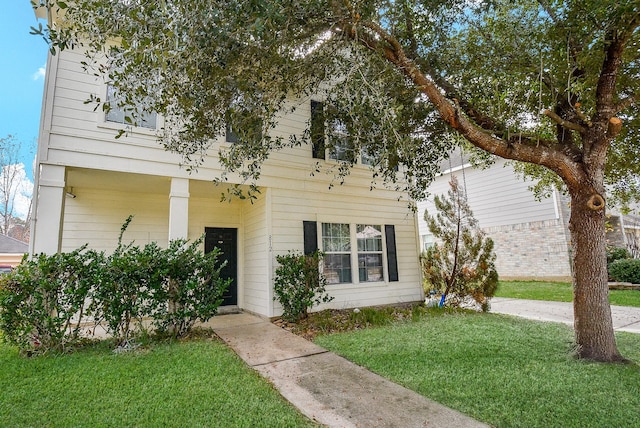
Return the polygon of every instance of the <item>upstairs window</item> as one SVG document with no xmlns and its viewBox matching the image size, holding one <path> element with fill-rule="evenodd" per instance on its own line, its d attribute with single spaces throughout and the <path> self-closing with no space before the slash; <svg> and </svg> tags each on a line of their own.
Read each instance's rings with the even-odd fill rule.
<svg viewBox="0 0 640 428">
<path fill-rule="evenodd" d="M 237 143 L 238 139 L 238 135 L 234 132 L 229 124 L 226 125 L 225 136 L 225 141 L 228 143 Z"/>
<path fill-rule="evenodd" d="M 258 101 L 254 100 L 248 100 L 241 95 L 237 95 L 230 103 L 225 115 L 226 122 L 225 133 L 225 141 L 228 143 L 237 143 L 242 140 L 262 139 L 264 122 L 260 116 L 262 112 Z"/>
<path fill-rule="evenodd" d="M 331 148 L 329 154 L 330 159 L 338 161 L 350 162 L 355 160 L 355 151 L 351 143 L 346 124 L 343 122 L 335 119 L 331 124 L 332 131 Z"/>
<path fill-rule="evenodd" d="M 312 144 L 312 152 L 313 158 L 321 159 L 325 159 L 325 144 L 324 111 L 322 102 L 311 100 L 311 117 L 310 128 Z"/>
<path fill-rule="evenodd" d="M 144 111 L 135 120 L 131 117 L 132 109 L 125 106 L 120 106 L 117 90 L 113 85 L 107 84 L 106 102 L 108 106 L 105 113 L 105 121 L 115 123 L 140 127 L 154 130 L 157 129 L 157 113 Z"/>
<path fill-rule="evenodd" d="M 345 122 L 335 119 L 329 122 L 326 121 L 325 108 L 324 103 L 312 100 L 311 103 L 311 112 L 310 129 L 312 145 L 312 152 L 313 158 L 320 159 L 327 159 L 344 162 L 354 162 L 357 160 L 364 165 L 370 165 L 373 163 L 371 157 L 364 154 L 358 156 L 357 150 L 354 146 L 349 134 L 348 128 Z M 326 127 L 330 126 L 331 130 L 330 137 L 331 137 L 330 144 L 326 144 L 326 138 L 327 136 Z M 327 146 L 331 147 L 327 151 Z"/>
</svg>

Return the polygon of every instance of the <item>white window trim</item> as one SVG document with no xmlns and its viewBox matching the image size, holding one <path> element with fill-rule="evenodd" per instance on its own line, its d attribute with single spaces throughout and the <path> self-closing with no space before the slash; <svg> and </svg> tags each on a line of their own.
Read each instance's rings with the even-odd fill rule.
<svg viewBox="0 0 640 428">
<path fill-rule="evenodd" d="M 349 226 L 351 245 L 350 257 L 351 265 L 351 274 L 352 282 L 348 283 L 343 283 L 327 284 L 327 288 L 331 290 L 347 290 L 351 288 L 386 286 L 390 285 L 388 268 L 386 236 L 384 232 L 384 224 L 379 222 L 379 220 L 369 221 L 365 220 L 353 222 L 352 217 L 349 220 L 332 218 L 330 219 L 317 219 L 317 229 L 318 249 L 322 252 L 324 251 L 322 239 L 322 223 L 329 223 L 348 224 Z M 358 224 L 365 225 L 379 225 L 382 229 L 382 257 L 383 279 L 379 281 L 364 282 L 360 282 L 359 276 L 358 255 L 356 229 Z M 324 263 L 322 267 L 324 270 Z"/>
</svg>

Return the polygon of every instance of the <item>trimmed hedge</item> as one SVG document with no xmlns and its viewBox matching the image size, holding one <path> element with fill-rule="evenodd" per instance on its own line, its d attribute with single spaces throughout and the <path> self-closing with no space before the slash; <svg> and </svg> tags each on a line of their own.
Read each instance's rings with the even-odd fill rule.
<svg viewBox="0 0 640 428">
<path fill-rule="evenodd" d="M 187 336 L 197 320 L 206 321 L 216 314 L 230 280 L 219 276 L 222 266 L 217 248 L 205 255 L 202 250 L 204 236 L 190 244 L 184 239 L 172 241 L 165 250 L 153 242 L 142 247 L 132 244 L 122 245 L 122 236 L 131 220 L 130 216 L 122 227 L 117 249 L 110 255 L 86 249 L 86 245 L 72 252 L 50 255 L 40 254 L 24 260 L 16 269 L 0 278 L 0 328 L 2 340 L 17 346 L 26 354 L 66 351 L 81 339 L 80 328 L 87 323 L 101 324 L 115 338 L 118 345 L 125 346 L 136 328 L 140 327 L 143 319 L 151 318 L 157 329 L 176 337 Z"/>
<path fill-rule="evenodd" d="M 614 281 L 623 282 L 628 282 L 636 284 L 640 284 L 640 259 L 620 259 L 613 262 L 609 265 L 609 272 Z"/>
</svg>

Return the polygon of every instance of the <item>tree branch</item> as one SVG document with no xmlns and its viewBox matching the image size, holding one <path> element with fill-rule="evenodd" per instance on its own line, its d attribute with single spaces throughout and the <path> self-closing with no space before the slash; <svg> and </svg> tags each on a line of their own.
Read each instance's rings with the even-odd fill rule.
<svg viewBox="0 0 640 428">
<path fill-rule="evenodd" d="M 612 117 L 608 122 L 607 135 L 610 139 L 614 139 L 620 132 L 622 129 L 622 120 L 616 117 Z"/>
<path fill-rule="evenodd" d="M 441 89 L 410 60 L 406 56 L 400 43 L 376 23 L 361 21 L 360 25 L 374 33 L 358 32 L 348 27 L 343 30 L 345 36 L 357 41 L 367 48 L 380 54 L 400 71 L 423 93 L 427 96 L 438 112 L 441 118 L 452 128 L 458 131 L 471 143 L 481 149 L 504 158 L 542 165 L 557 173 L 570 188 L 577 189 L 585 178 L 585 172 L 577 161 L 557 147 L 552 148 L 547 146 L 519 144 L 501 139 L 487 133 L 461 113 L 455 102 L 444 95 Z"/>
<path fill-rule="evenodd" d="M 586 131 L 586 129 L 580 125 L 564 119 L 562 118 L 554 112 L 550 110 L 544 110 L 542 113 L 551 119 L 558 124 L 567 129 L 575 131 L 582 133 Z"/>
<path fill-rule="evenodd" d="M 613 110 L 613 114 L 617 114 L 626 109 L 630 107 L 640 100 L 640 93 L 636 93 L 623 99 L 615 105 L 614 104 Z"/>
</svg>

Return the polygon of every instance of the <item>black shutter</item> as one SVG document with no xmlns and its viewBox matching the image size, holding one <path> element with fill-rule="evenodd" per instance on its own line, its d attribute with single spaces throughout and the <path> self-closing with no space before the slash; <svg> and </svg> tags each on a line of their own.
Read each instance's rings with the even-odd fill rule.
<svg viewBox="0 0 640 428">
<path fill-rule="evenodd" d="M 389 279 L 390 282 L 399 281 L 398 274 L 397 254 L 396 250 L 395 229 L 394 225 L 385 225 L 385 232 L 387 256 Z"/>
<path fill-rule="evenodd" d="M 321 159 L 325 159 L 325 137 L 323 103 L 321 102 L 311 100 L 311 117 L 310 130 L 312 145 L 313 158 Z"/>
<path fill-rule="evenodd" d="M 304 239 L 304 254 L 309 255 L 313 253 L 318 250 L 317 239 L 317 223 L 314 221 L 303 221 Z"/>
</svg>

